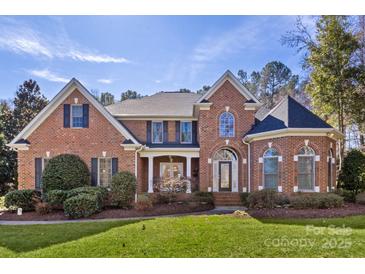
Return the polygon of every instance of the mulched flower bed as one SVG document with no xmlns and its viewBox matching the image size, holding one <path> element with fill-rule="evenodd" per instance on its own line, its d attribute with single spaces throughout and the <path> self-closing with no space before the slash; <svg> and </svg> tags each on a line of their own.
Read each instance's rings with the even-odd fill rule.
<svg viewBox="0 0 365 274">
<path fill-rule="evenodd" d="M 329 218 L 350 216 L 357 215 L 365 215 L 365 205 L 356 204 L 350 203 L 346 203 L 343 207 L 339 208 L 321 209 L 300 209 L 286 208 L 264 209 L 251 209 L 247 210 L 249 215 L 255 218 L 279 218 L 277 219 L 284 218 Z"/>
<path fill-rule="evenodd" d="M 106 209 L 101 212 L 91 216 L 86 219 L 100 219 L 119 218 L 140 217 L 165 215 L 198 212 L 209 210 L 215 208 L 211 205 L 195 204 L 183 204 L 173 203 L 175 204 L 157 205 L 152 209 L 147 211 L 139 211 L 135 209 Z M 0 220 L 27 221 L 45 221 L 64 220 L 68 220 L 68 219 L 61 210 L 57 210 L 45 215 L 40 215 L 35 212 L 23 212 L 23 215 L 19 216 L 14 212 L 0 212 Z"/>
</svg>

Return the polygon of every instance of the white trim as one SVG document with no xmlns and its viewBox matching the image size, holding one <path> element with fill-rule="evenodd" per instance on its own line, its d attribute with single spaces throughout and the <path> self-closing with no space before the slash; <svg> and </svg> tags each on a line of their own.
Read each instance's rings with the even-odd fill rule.
<svg viewBox="0 0 365 274">
<path fill-rule="evenodd" d="M 146 149 L 140 152 L 139 151 L 140 157 L 150 157 L 169 156 L 179 156 L 184 157 L 199 158 L 199 150 L 184 150 L 172 149 L 170 148 L 165 150 L 161 150 L 153 149 L 151 150 L 147 148 Z"/>
<path fill-rule="evenodd" d="M 230 70 L 227 70 L 213 85 L 203 96 L 198 99 L 197 103 L 201 103 L 204 99 L 209 99 L 225 82 L 227 80 L 247 99 L 251 99 L 255 101 L 255 103 L 256 103 L 260 104 L 259 100 L 251 93 L 247 90 L 247 88 L 243 86 Z"/>
<path fill-rule="evenodd" d="M 196 107 L 200 110 L 210 110 L 210 108 L 212 104 L 213 103 L 194 103 L 194 107 Z"/>
<path fill-rule="evenodd" d="M 162 120 L 152 120 L 151 123 L 151 143 L 154 144 L 163 144 L 164 138 L 164 124 Z M 161 142 L 154 142 L 153 131 L 153 126 L 154 122 L 155 124 L 159 123 L 162 124 L 162 138 Z"/>
<path fill-rule="evenodd" d="M 18 140 L 22 139 L 27 139 L 35 129 L 39 127 L 51 113 L 53 113 L 58 106 L 76 89 L 113 125 L 126 139 L 131 139 L 134 143 L 138 144 L 138 141 L 107 111 L 89 92 L 77 79 L 73 78 L 64 87 L 50 102 L 21 132 L 10 142 L 9 146 L 16 148 L 15 144 Z"/>
<path fill-rule="evenodd" d="M 193 128 L 192 121 L 187 120 L 184 120 L 180 121 L 180 143 L 183 144 L 192 144 L 193 135 L 192 132 Z M 190 123 L 191 127 L 190 136 L 191 141 L 189 142 L 182 142 L 182 124 L 184 123 Z"/>
<path fill-rule="evenodd" d="M 27 144 L 12 144 L 10 143 L 5 145 L 17 151 L 25 151 L 29 150 L 29 146 L 31 145 Z"/>
<path fill-rule="evenodd" d="M 333 128 L 284 128 L 286 129 L 275 130 L 253 134 L 246 135 L 244 138 L 248 142 L 256 140 L 262 140 L 270 138 L 276 138 L 290 136 L 326 136 L 333 139 L 339 139 L 343 138 L 343 134 L 341 133 L 337 130 Z"/>
<path fill-rule="evenodd" d="M 166 121 L 177 121 L 182 120 L 197 121 L 198 119 L 197 117 L 189 116 L 172 116 L 174 115 L 169 116 L 163 115 L 164 116 L 156 115 L 140 115 L 128 114 L 124 115 L 118 114 L 113 114 L 114 118 L 121 121 L 126 120 L 151 120 L 156 119 Z"/>
</svg>

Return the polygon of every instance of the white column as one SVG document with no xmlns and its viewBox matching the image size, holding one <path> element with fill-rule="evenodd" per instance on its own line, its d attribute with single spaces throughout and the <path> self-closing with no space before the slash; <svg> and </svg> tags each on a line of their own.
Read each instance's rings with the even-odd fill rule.
<svg viewBox="0 0 365 274">
<path fill-rule="evenodd" d="M 190 182 L 190 183 L 188 183 L 186 192 L 189 193 L 191 193 L 191 162 L 191 158 L 192 157 L 188 156 L 186 158 L 186 176 L 187 178 Z"/>
<path fill-rule="evenodd" d="M 149 156 L 148 159 L 148 193 L 153 193 L 153 156 Z"/>
</svg>

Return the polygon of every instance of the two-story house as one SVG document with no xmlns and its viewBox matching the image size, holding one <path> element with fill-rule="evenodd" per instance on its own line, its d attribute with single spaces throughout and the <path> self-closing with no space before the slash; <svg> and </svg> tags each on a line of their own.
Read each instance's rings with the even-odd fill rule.
<svg viewBox="0 0 365 274">
<path fill-rule="evenodd" d="M 184 177 L 191 181 L 186 192 L 197 190 L 214 192 L 217 204 L 227 204 L 238 203 L 238 192 L 250 192 L 266 188 L 273 188 L 280 192 L 291 193 L 299 191 L 314 192 L 324 192 L 331 191 L 335 185 L 336 141 L 344 136 L 291 97 L 286 97 L 275 107 L 264 115 L 258 115 L 257 111 L 261 106 L 260 102 L 241 84 L 231 72 L 227 70 L 205 94 L 170 92 L 161 92 L 139 99 L 131 99 L 104 107 L 96 100 L 78 80 L 72 79 L 53 99 L 19 134 L 9 145 L 18 151 L 18 174 L 19 188 L 41 188 L 42 171 L 49 159 L 59 154 L 68 153 L 79 155 L 90 168 L 92 185 L 108 186 L 114 172 L 125 170 L 133 173 L 137 177 L 138 193 L 159 191 L 157 182 L 165 178 Z"/>
</svg>

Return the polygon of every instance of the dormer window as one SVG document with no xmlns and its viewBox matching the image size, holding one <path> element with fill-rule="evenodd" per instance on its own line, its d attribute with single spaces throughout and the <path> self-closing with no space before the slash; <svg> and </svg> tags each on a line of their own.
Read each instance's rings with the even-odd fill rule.
<svg viewBox="0 0 365 274">
<path fill-rule="evenodd" d="M 234 137 L 234 118 L 233 114 L 227 111 L 221 114 L 219 118 L 219 136 L 222 137 Z"/>
<path fill-rule="evenodd" d="M 78 105 L 74 104 L 76 105 L 71 105 L 71 124 L 73 128 L 81 128 L 84 126 L 83 123 L 83 107 L 82 105 Z"/>
</svg>

